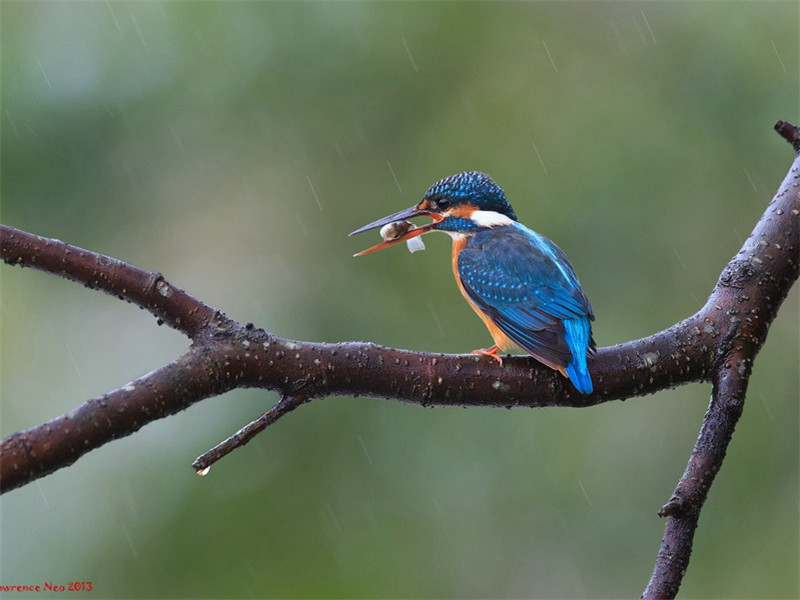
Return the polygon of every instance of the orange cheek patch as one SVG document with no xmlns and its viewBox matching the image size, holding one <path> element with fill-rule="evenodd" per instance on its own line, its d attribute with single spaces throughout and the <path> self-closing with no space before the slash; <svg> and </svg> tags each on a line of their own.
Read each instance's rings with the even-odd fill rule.
<svg viewBox="0 0 800 600">
<path fill-rule="evenodd" d="M 463 205 L 457 206 L 452 209 L 448 212 L 448 216 L 452 216 L 452 217 L 469 219 L 473 213 L 478 209 L 475 205 Z"/>
</svg>

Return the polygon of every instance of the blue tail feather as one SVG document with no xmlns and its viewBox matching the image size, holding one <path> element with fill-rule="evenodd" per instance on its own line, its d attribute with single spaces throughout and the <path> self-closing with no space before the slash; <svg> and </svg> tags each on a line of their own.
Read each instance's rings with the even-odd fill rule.
<svg viewBox="0 0 800 600">
<path fill-rule="evenodd" d="M 591 328 L 589 318 L 585 317 L 578 319 L 567 319 L 563 320 L 565 331 L 565 339 L 572 355 L 572 360 L 565 369 L 571 381 L 577 390 L 584 395 L 593 392 L 593 384 L 588 370 L 586 358 L 591 338 Z"/>
</svg>

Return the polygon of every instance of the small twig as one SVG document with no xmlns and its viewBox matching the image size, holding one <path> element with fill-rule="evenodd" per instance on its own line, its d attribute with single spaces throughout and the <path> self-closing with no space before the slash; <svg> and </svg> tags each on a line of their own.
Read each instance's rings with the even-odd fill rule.
<svg viewBox="0 0 800 600">
<path fill-rule="evenodd" d="M 242 428 L 224 441 L 200 456 L 192 464 L 193 468 L 202 476 L 207 474 L 211 466 L 216 462 L 234 450 L 246 444 L 253 438 L 283 416 L 305 402 L 306 398 L 302 396 L 283 396 L 281 400 L 260 417 Z"/>
</svg>

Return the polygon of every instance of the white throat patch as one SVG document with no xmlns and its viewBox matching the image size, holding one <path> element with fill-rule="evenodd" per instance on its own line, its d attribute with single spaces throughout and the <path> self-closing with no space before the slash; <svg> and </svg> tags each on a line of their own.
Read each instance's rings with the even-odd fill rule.
<svg viewBox="0 0 800 600">
<path fill-rule="evenodd" d="M 473 222 L 482 227 L 493 227 L 497 226 L 510 225 L 515 222 L 507 216 L 494 211 L 487 211 L 477 210 L 472 213 L 470 218 Z"/>
</svg>

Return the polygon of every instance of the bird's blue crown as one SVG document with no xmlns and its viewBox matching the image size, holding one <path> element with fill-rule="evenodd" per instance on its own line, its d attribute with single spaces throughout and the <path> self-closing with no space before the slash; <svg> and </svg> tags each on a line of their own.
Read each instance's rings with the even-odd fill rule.
<svg viewBox="0 0 800 600">
<path fill-rule="evenodd" d="M 467 171 L 443 179 L 431 186 L 423 198 L 441 205 L 443 200 L 455 205 L 468 203 L 477 206 L 479 210 L 492 211 L 502 214 L 516 221 L 517 217 L 506 197 L 503 189 L 487 174 L 475 171 Z"/>
</svg>

